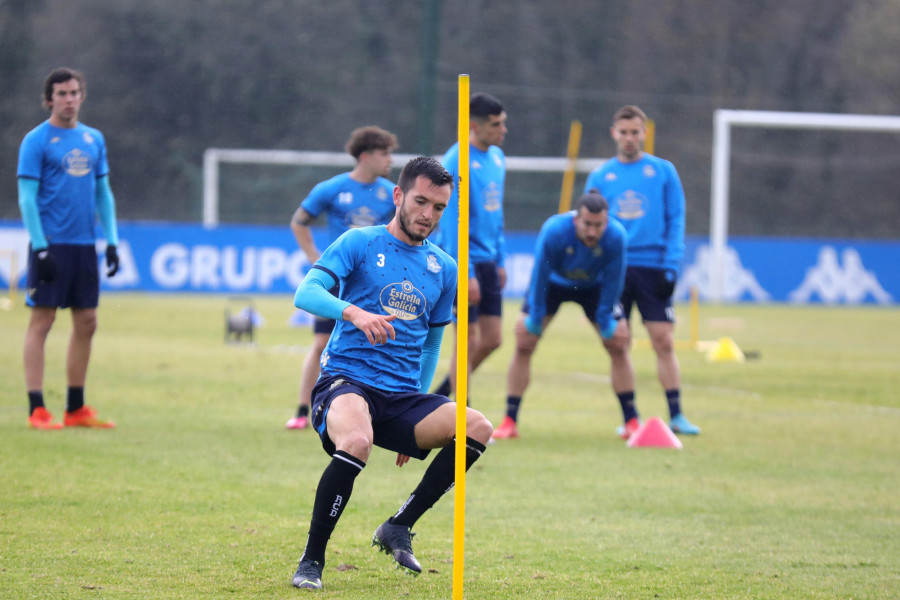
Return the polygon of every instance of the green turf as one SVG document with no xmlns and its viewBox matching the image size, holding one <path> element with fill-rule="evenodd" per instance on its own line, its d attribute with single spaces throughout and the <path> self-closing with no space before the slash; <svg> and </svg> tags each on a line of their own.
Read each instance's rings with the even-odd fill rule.
<svg viewBox="0 0 900 600">
<path fill-rule="evenodd" d="M 700 312 L 701 339 L 731 336 L 743 350 L 759 352 L 761 358 L 743 363 L 706 363 L 702 353 L 680 350 L 686 414 L 704 429 L 699 438 L 683 438 L 684 449 L 629 449 L 613 435 L 621 415 L 608 384 L 608 360 L 578 311 L 565 307 L 539 348 L 520 420 L 521 438 L 494 444 L 467 477 L 465 596 L 471 598 L 887 599 L 900 597 L 900 339 L 900 313 L 897 309 L 764 306 L 703 307 Z M 328 460 L 311 431 L 289 432 L 283 429 L 295 406 L 299 369 L 310 332 L 288 327 L 292 299 L 283 296 L 254 299 L 266 321 L 253 347 L 223 344 L 225 297 L 105 294 L 87 390 L 87 401 L 118 424 L 115 430 L 28 431 L 20 349 L 29 312 L 20 306 L 0 315 L 0 598 L 188 598 L 292 598 L 308 594 L 289 585 L 305 536 L 317 479 Z M 426 571 L 416 579 L 401 574 L 369 545 L 373 529 L 404 501 L 426 466 L 418 461 L 397 470 L 389 453 L 375 450 L 329 547 L 322 598 L 450 598 L 452 585 L 453 495 L 449 495 L 418 523 L 414 548 Z M 502 416 L 515 305 L 508 304 L 504 345 L 471 380 L 472 403 L 497 424 Z M 64 355 L 70 316 L 63 311 L 47 343 L 47 408 L 61 418 L 64 400 Z M 638 405 L 644 417 L 665 416 L 665 400 L 656 382 L 653 353 L 640 347 L 633 352 L 638 374 Z"/>
</svg>

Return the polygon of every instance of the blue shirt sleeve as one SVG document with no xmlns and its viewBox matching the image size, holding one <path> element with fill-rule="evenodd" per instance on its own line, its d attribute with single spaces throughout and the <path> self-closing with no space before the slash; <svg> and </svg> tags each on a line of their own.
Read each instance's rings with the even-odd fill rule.
<svg viewBox="0 0 900 600">
<path fill-rule="evenodd" d="M 335 277 L 320 267 L 313 266 L 295 291 L 294 306 L 317 316 L 341 321 L 343 317 L 343 310 L 351 304 L 334 296 L 328 291 L 337 283 Z"/>
<path fill-rule="evenodd" d="M 664 193 L 666 229 L 664 267 L 668 269 L 678 272 L 684 253 L 685 207 L 685 197 L 682 184 L 676 169 L 670 161 L 662 161 L 666 167 L 667 175 L 666 187 Z"/>
<path fill-rule="evenodd" d="M 431 327 L 429 330 L 423 345 L 420 362 L 421 366 L 420 379 L 420 391 L 427 392 L 430 388 L 439 358 L 441 344 L 444 328 L 442 327 Z"/>
<path fill-rule="evenodd" d="M 119 242 L 117 228 L 114 197 L 109 182 L 108 174 L 98 178 L 96 183 L 95 200 L 100 222 L 105 234 L 109 245 L 117 246 Z"/>
<path fill-rule="evenodd" d="M 613 316 L 614 308 L 620 297 L 624 288 L 625 270 L 627 251 L 625 242 L 626 234 L 623 227 L 611 218 L 604 236 L 604 248 L 609 261 L 602 274 L 600 300 L 595 316 L 595 320 L 599 327 L 603 338 L 608 339 L 613 336 L 616 326 L 616 320 Z"/>
<path fill-rule="evenodd" d="M 48 243 L 44 233 L 40 218 L 40 215 L 37 203 L 37 197 L 40 184 L 38 180 L 28 177 L 18 177 L 18 200 L 24 224 L 30 238 L 31 245 L 33 250 L 39 250 L 47 248 Z"/>
<path fill-rule="evenodd" d="M 528 292 L 529 314 L 526 320 L 526 326 L 528 331 L 536 335 L 541 335 L 542 329 L 542 322 L 547 313 L 546 296 L 552 270 L 553 250 L 552 243 L 554 235 L 552 231 L 552 224 L 553 220 L 551 217 L 542 227 L 537 239 L 534 257 L 534 263 Z"/>
</svg>

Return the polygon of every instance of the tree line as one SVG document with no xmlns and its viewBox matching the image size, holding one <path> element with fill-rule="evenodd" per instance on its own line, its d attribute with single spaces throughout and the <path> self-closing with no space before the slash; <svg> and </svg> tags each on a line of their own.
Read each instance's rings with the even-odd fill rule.
<svg viewBox="0 0 900 600">
<path fill-rule="evenodd" d="M 708 233 L 713 110 L 717 108 L 875 114 L 895 113 L 900 89 L 900 4 L 887 0 L 759 0 L 674 0 L 669 2 L 576 0 L 499 2 L 422 0 L 270 0 L 120 1 L 3 0 L 0 4 L 0 63 L 7 89 L 0 97 L 0 181 L 8 201 L 1 204 L 0 218 L 17 218 L 15 168 L 20 138 L 47 116 L 38 98 L 44 77 L 53 67 L 65 65 L 85 71 L 89 87 L 81 118 L 106 133 L 120 219 L 200 220 L 202 154 L 206 147 L 263 148 L 340 151 L 351 128 L 375 123 L 398 134 L 401 152 L 442 153 L 456 138 L 457 74 L 470 74 L 473 91 L 485 91 L 502 99 L 509 113 L 507 155 L 564 156 L 571 120 L 584 123 L 581 157 L 605 157 L 614 150 L 608 135 L 610 115 L 623 103 L 639 104 L 656 123 L 656 153 L 673 161 L 682 176 L 688 203 L 688 233 Z M 736 129 L 733 139 L 731 229 L 734 234 L 896 238 L 898 192 L 892 177 L 900 165 L 898 134 Z M 533 186 L 526 175 L 510 174 L 506 208 L 516 228 L 536 228 L 556 205 L 558 180 Z M 309 188 L 288 177 L 288 188 L 271 190 L 261 183 L 245 195 L 247 220 L 283 224 Z"/>
</svg>

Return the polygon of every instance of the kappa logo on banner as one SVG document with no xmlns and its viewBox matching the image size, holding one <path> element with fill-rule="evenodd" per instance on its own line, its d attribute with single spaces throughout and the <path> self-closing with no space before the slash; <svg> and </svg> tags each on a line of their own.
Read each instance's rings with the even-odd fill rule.
<svg viewBox="0 0 900 600">
<path fill-rule="evenodd" d="M 744 267 L 738 254 L 730 245 L 725 252 L 725 271 L 726 275 L 724 283 L 723 300 L 730 302 L 740 301 L 745 294 L 758 301 L 768 301 L 772 297 L 759 283 L 753 271 Z M 701 298 L 709 298 L 711 289 L 710 277 L 711 269 L 711 250 L 709 245 L 702 245 L 697 251 L 694 263 L 686 268 L 683 276 L 679 279 L 675 294 L 675 299 L 680 300 L 686 299 L 691 287 L 696 287 Z"/>
<path fill-rule="evenodd" d="M 837 250 L 831 246 L 823 246 L 820 251 L 816 265 L 807 270 L 806 275 L 800 286 L 789 294 L 789 301 L 796 303 L 806 303 L 817 296 L 823 303 L 830 304 L 840 303 L 857 304 L 863 302 L 870 294 L 878 304 L 887 304 L 893 301 L 892 295 L 885 291 L 874 273 L 865 269 L 860 253 L 855 248 L 845 248 L 841 254 L 841 259 L 839 263 Z"/>
</svg>

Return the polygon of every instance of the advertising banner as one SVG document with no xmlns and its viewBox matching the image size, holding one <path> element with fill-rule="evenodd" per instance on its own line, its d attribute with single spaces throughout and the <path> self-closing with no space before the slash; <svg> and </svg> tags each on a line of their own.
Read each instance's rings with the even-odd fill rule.
<svg viewBox="0 0 900 600">
<path fill-rule="evenodd" d="M 121 270 L 114 278 L 101 278 L 103 291 L 126 291 L 247 294 L 293 293 L 310 266 L 287 227 L 226 225 L 211 229 L 192 224 L 124 222 L 119 224 Z M 836 240 L 788 238 L 730 238 L 726 255 L 725 302 L 766 302 L 832 304 L 894 304 L 900 300 L 900 241 Z M 19 221 L 0 221 L 0 289 L 6 289 L 14 278 L 19 289 L 24 289 L 29 237 Z M 675 299 L 684 301 L 695 286 L 702 300 L 709 297 L 709 245 L 706 237 L 688 236 Z M 508 257 L 506 263 L 508 279 L 505 295 L 511 298 L 523 297 L 530 277 L 536 232 L 511 232 L 507 234 Z M 102 263 L 105 241 L 97 242 L 98 260 Z M 323 232 L 314 228 L 315 239 L 321 248 Z"/>
</svg>

